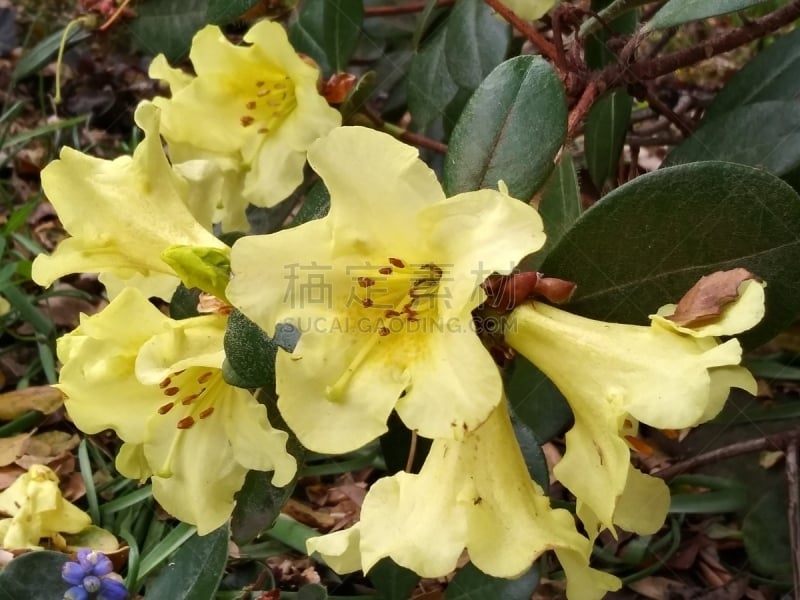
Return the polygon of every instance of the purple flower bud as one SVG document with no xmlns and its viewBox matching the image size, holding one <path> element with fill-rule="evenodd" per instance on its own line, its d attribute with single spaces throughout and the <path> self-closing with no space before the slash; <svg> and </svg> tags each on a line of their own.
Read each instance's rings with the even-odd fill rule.
<svg viewBox="0 0 800 600">
<path fill-rule="evenodd" d="M 68 583 L 74 585 L 64 595 L 64 600 L 90 600 L 90 598 L 97 600 L 126 600 L 129 596 L 120 576 L 113 572 L 113 565 L 108 557 L 102 553 L 94 551 L 88 548 L 82 548 L 77 553 L 77 561 L 65 563 L 62 567 L 62 578 Z"/>
<path fill-rule="evenodd" d="M 104 577 L 101 581 L 101 590 L 96 600 L 127 600 L 128 596 L 128 592 L 123 583 L 110 577 Z"/>
<path fill-rule="evenodd" d="M 74 586 L 67 591 L 63 596 L 63 600 L 88 600 L 90 594 L 81 586 Z"/>
<path fill-rule="evenodd" d="M 78 587 L 82 584 L 83 578 L 87 575 L 84 569 L 80 564 L 73 562 L 66 562 L 62 567 L 62 577 L 66 582 Z"/>
</svg>

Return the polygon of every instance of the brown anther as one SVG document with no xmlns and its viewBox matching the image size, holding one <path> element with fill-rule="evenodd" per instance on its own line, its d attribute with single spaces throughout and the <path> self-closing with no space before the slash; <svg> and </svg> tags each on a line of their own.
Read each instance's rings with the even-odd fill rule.
<svg viewBox="0 0 800 600">
<path fill-rule="evenodd" d="M 200 384 L 204 384 L 205 383 L 213 376 L 213 372 L 209 371 L 204 373 L 197 378 L 197 382 Z"/>
<path fill-rule="evenodd" d="M 178 371 L 177 371 L 173 373 L 173 376 L 178 376 L 185 372 L 185 369 L 183 369 Z"/>
<path fill-rule="evenodd" d="M 392 267 L 383 267 L 379 269 L 379 273 L 384 275 L 388 275 L 392 273 L 393 271 Z"/>
<path fill-rule="evenodd" d="M 389 257 L 388 260 L 390 264 L 397 268 L 401 268 L 401 269 L 405 267 L 405 264 L 401 259 Z"/>
<path fill-rule="evenodd" d="M 414 315 L 409 315 L 406 320 L 408 321 L 406 322 L 417 322 L 420 320 L 419 319 L 416 315 L 416 313 L 412 314 Z"/>
<path fill-rule="evenodd" d="M 357 281 L 359 286 L 363 288 L 367 288 L 372 286 L 376 283 L 375 282 L 374 280 L 368 277 L 358 277 Z"/>
<path fill-rule="evenodd" d="M 281 82 L 273 84 L 273 88 L 276 89 L 286 89 L 286 84 L 285 84 Z"/>
<path fill-rule="evenodd" d="M 171 384 L 171 378 L 167 377 L 159 383 L 159 388 L 163 389 L 167 387 Z"/>
<path fill-rule="evenodd" d="M 162 415 L 166 414 L 173 408 L 174 404 L 173 402 L 169 402 L 169 403 L 162 405 L 164 406 L 159 407 L 157 412 Z"/>
<path fill-rule="evenodd" d="M 266 84 L 265 83 L 264 81 L 256 81 L 256 87 L 262 87 Z"/>
<path fill-rule="evenodd" d="M 198 415 L 200 419 L 204 419 L 211 415 L 214 411 L 214 407 L 209 407 L 201 411 Z"/>
<path fill-rule="evenodd" d="M 281 102 L 278 100 L 268 100 L 267 103 L 268 106 L 275 107 L 280 106 Z"/>
<path fill-rule="evenodd" d="M 248 101 L 245 105 L 246 108 L 250 110 L 254 110 L 256 107 L 256 101 Z"/>
<path fill-rule="evenodd" d="M 177 424 L 177 429 L 188 429 L 192 427 L 195 423 L 194 417 L 189 416 L 179 420 Z"/>
<path fill-rule="evenodd" d="M 249 115 L 245 115 L 240 118 L 240 122 L 242 126 L 246 127 L 252 124 L 253 123 L 255 119 Z"/>
<path fill-rule="evenodd" d="M 271 90 L 267 89 L 261 89 L 256 92 L 256 95 L 259 97 L 263 97 L 268 96 Z"/>
<path fill-rule="evenodd" d="M 374 302 L 371 298 L 366 298 L 361 301 L 362 306 L 366 308 L 369 308 L 373 306 Z"/>
<path fill-rule="evenodd" d="M 389 329 L 385 327 L 382 327 L 378 329 L 378 334 L 381 336 L 386 336 L 390 334 L 390 330 Z"/>
<path fill-rule="evenodd" d="M 397 311 L 393 310 L 386 310 L 384 314 L 385 317 L 388 318 L 397 317 L 401 315 L 401 313 Z"/>
<path fill-rule="evenodd" d="M 173 396 L 177 394 L 180 390 L 180 388 L 176 387 L 170 387 L 166 389 L 165 389 L 163 393 L 167 396 Z"/>
<path fill-rule="evenodd" d="M 268 128 L 264 127 L 258 129 L 257 133 L 261 134 L 265 134 L 269 133 L 270 130 Z"/>
<path fill-rule="evenodd" d="M 192 403 L 199 395 L 200 394 L 191 394 L 181 399 L 181 403 L 184 405 L 188 405 Z"/>
</svg>

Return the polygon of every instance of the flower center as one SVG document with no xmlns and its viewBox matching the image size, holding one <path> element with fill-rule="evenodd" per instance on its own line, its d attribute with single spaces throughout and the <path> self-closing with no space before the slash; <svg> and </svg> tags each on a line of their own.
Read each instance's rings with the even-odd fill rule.
<svg viewBox="0 0 800 600">
<path fill-rule="evenodd" d="M 225 385 L 221 369 L 195 367 L 173 373 L 160 382 L 159 386 L 168 401 L 157 409 L 158 415 L 166 415 L 178 411 L 181 415 L 176 424 L 177 433 L 174 437 L 166 460 L 156 474 L 162 477 L 168 477 L 172 475 L 171 466 L 173 456 L 182 433 L 190 429 L 199 421 L 211 417 L 215 410 L 214 401 L 216 396 L 214 388 L 220 385 Z"/>
<path fill-rule="evenodd" d="M 351 301 L 360 305 L 360 318 L 366 317 L 371 324 L 369 341 L 363 345 L 350 364 L 334 385 L 327 387 L 326 394 L 331 401 L 339 400 L 352 377 L 369 354 L 382 340 L 403 332 L 408 333 L 425 331 L 438 312 L 438 303 L 447 297 L 440 289 L 444 272 L 441 267 L 433 263 L 411 264 L 399 258 L 389 257 L 386 264 L 376 268 L 372 266 L 360 268 L 351 293 Z"/>
<path fill-rule="evenodd" d="M 255 81 L 252 89 L 245 93 L 247 99 L 244 105 L 245 112 L 240 118 L 240 122 L 243 127 L 256 127 L 259 134 L 268 134 L 279 126 L 284 119 L 297 105 L 293 81 L 287 76 L 275 76 Z"/>
</svg>

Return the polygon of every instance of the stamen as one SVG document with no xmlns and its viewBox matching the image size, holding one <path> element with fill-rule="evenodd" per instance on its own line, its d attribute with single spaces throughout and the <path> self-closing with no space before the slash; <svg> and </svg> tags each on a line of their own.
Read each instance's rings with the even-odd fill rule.
<svg viewBox="0 0 800 600">
<path fill-rule="evenodd" d="M 390 330 L 389 329 L 385 327 L 382 327 L 378 329 L 378 334 L 381 336 L 386 336 L 390 334 Z"/>
<path fill-rule="evenodd" d="M 200 384 L 204 384 L 205 383 L 213 376 L 213 372 L 209 371 L 204 373 L 197 378 L 197 382 Z"/>
<path fill-rule="evenodd" d="M 173 402 L 168 402 L 170 403 L 165 404 L 158 409 L 158 413 L 162 415 L 166 414 L 173 408 L 174 404 Z"/>
<path fill-rule="evenodd" d="M 384 314 L 385 318 L 391 318 L 400 316 L 401 314 L 400 312 L 393 310 L 386 310 Z"/>
<path fill-rule="evenodd" d="M 384 275 L 388 275 L 392 273 L 393 271 L 392 267 L 383 267 L 379 269 L 379 273 Z"/>
<path fill-rule="evenodd" d="M 405 263 L 400 259 L 396 258 L 389 257 L 391 258 L 388 258 L 389 263 L 395 267 L 401 269 L 405 267 Z"/>
<path fill-rule="evenodd" d="M 260 80 L 258 81 L 256 81 L 255 85 L 258 87 L 263 87 L 265 84 L 265 82 Z"/>
<path fill-rule="evenodd" d="M 358 277 L 357 281 L 360 287 L 365 288 L 367 288 L 375 285 L 375 281 L 372 279 L 368 277 Z"/>
<path fill-rule="evenodd" d="M 188 429 L 192 427 L 195 423 L 194 417 L 188 416 L 178 421 L 177 426 L 178 429 Z"/>
<path fill-rule="evenodd" d="M 250 110 L 254 110 L 256 107 L 256 102 L 254 101 L 248 101 L 245 105 L 246 108 Z"/>
<path fill-rule="evenodd" d="M 256 95 L 259 97 L 263 97 L 267 96 L 270 92 L 272 90 L 267 89 L 257 90 Z"/>
<path fill-rule="evenodd" d="M 256 131 L 260 134 L 265 134 L 269 133 L 270 130 L 268 128 L 264 127 L 260 128 Z"/>
<path fill-rule="evenodd" d="M 366 308 L 369 308 L 373 306 L 374 302 L 371 298 L 366 298 L 361 301 L 362 306 Z"/>
<path fill-rule="evenodd" d="M 180 390 L 180 388 L 176 387 L 171 387 L 166 389 L 163 393 L 167 396 L 173 396 L 177 394 Z"/>
<path fill-rule="evenodd" d="M 240 122 L 242 126 L 246 127 L 252 124 L 253 123 L 255 119 L 249 115 L 245 115 L 240 118 Z"/>
<path fill-rule="evenodd" d="M 184 405 L 188 405 L 192 403 L 200 394 L 199 393 L 197 394 L 192 394 L 185 397 L 180 402 Z"/>
<path fill-rule="evenodd" d="M 207 408 L 202 411 L 198 415 L 200 419 L 204 419 L 211 415 L 214 411 L 214 407 L 213 406 Z"/>
<path fill-rule="evenodd" d="M 171 384 L 171 377 L 167 377 L 159 383 L 159 388 L 163 389 L 167 387 Z"/>
</svg>

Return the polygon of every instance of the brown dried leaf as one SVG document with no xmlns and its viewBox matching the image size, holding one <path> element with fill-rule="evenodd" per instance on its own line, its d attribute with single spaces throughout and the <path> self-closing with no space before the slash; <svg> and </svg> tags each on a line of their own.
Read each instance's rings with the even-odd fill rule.
<svg viewBox="0 0 800 600">
<path fill-rule="evenodd" d="M 736 300 L 739 296 L 739 286 L 744 282 L 751 279 L 760 280 L 756 275 L 743 268 L 738 268 L 726 271 L 719 271 L 703 277 L 683 296 L 677 305 L 673 314 L 667 318 L 679 325 L 684 326 L 698 325 L 719 316 L 726 305 Z"/>
<path fill-rule="evenodd" d="M 24 454 L 30 434 L 31 433 L 23 433 L 15 436 L 4 438 L 0 438 L 0 466 L 6 466 L 11 464 Z"/>
<path fill-rule="evenodd" d="M 31 410 L 37 410 L 46 414 L 54 413 L 63 403 L 63 395 L 61 391 L 51 386 L 34 386 L 23 389 L 0 394 L 0 420 L 11 420 Z"/>
</svg>

